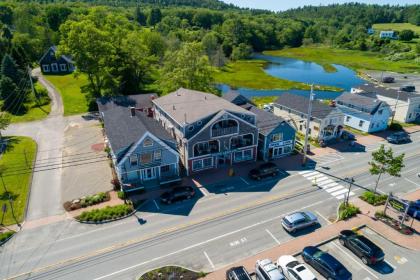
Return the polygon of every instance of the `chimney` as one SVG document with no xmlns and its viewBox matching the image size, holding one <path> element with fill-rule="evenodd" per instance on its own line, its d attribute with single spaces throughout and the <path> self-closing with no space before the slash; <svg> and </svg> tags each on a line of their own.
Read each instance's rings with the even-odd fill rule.
<svg viewBox="0 0 420 280">
<path fill-rule="evenodd" d="M 131 117 L 134 117 L 136 114 L 136 108 L 134 107 L 130 107 Z"/>
</svg>

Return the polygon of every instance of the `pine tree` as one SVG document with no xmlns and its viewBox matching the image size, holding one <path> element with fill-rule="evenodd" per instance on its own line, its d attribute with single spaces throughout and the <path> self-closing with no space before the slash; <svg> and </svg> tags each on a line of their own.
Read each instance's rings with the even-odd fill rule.
<svg viewBox="0 0 420 280">
<path fill-rule="evenodd" d="M 8 54 L 5 54 L 2 60 L 0 73 L 2 78 L 4 77 L 8 77 L 12 80 L 15 85 L 18 85 L 22 76 L 14 59 Z"/>
<path fill-rule="evenodd" d="M 10 78 L 6 76 L 2 76 L 0 80 L 0 96 L 3 101 L 2 111 L 7 111 L 13 113 L 18 109 L 17 105 L 16 105 L 21 98 L 19 98 L 18 93 L 18 89 L 16 85 L 11 78 Z"/>
</svg>

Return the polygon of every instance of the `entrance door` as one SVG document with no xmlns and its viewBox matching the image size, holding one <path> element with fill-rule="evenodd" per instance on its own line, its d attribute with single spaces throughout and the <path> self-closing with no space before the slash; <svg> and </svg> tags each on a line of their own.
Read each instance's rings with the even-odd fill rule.
<svg viewBox="0 0 420 280">
<path fill-rule="evenodd" d="M 156 172 L 155 168 L 149 168 L 141 170 L 143 171 L 143 180 L 151 180 L 156 178 Z"/>
<path fill-rule="evenodd" d="M 277 148 L 273 148 L 273 158 L 274 158 L 278 157 L 282 155 L 283 149 L 282 147 L 275 147 Z"/>
</svg>

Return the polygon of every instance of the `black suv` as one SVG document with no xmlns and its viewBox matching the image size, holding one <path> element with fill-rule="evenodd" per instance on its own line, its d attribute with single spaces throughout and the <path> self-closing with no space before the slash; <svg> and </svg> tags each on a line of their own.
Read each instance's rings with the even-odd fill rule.
<svg viewBox="0 0 420 280">
<path fill-rule="evenodd" d="M 251 179 L 258 180 L 260 180 L 265 177 L 272 177 L 277 176 L 279 172 L 279 168 L 274 163 L 270 162 L 262 164 L 259 167 L 251 170 L 250 171 L 248 175 Z"/>
<path fill-rule="evenodd" d="M 180 201 L 192 198 L 195 194 L 195 192 L 193 188 L 189 186 L 177 186 L 179 187 L 175 187 L 170 191 L 163 193 L 160 197 L 160 201 L 163 203 L 170 204 L 177 201 Z"/>
<path fill-rule="evenodd" d="M 353 231 L 349 230 L 344 230 L 340 232 L 339 239 L 340 244 L 341 244 L 349 249 L 360 258 L 364 264 L 369 265 L 373 265 L 383 261 L 385 255 L 381 248 L 365 237 L 357 234 Z"/>
<path fill-rule="evenodd" d="M 231 268 L 226 271 L 226 280 L 251 280 L 251 277 L 243 266 L 239 266 L 241 267 L 235 267 Z"/>
<path fill-rule="evenodd" d="M 386 138 L 389 143 L 399 144 L 402 143 L 407 143 L 411 141 L 410 138 L 410 137 L 406 132 L 402 131 L 401 132 L 397 132 L 392 134 Z"/>
<path fill-rule="evenodd" d="M 401 91 L 410 92 L 414 92 L 415 90 L 415 86 L 413 85 L 405 85 L 401 87 L 400 88 Z"/>
</svg>

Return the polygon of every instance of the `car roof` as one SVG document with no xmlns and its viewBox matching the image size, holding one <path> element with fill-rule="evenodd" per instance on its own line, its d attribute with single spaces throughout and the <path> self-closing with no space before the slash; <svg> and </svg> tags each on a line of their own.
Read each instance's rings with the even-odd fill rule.
<svg viewBox="0 0 420 280">
<path fill-rule="evenodd" d="M 339 269 L 344 268 L 344 266 L 337 260 L 331 255 L 325 252 L 323 252 L 320 256 L 319 258 L 326 263 L 335 271 L 336 271 Z"/>
<path fill-rule="evenodd" d="M 248 272 L 246 270 L 243 266 L 238 266 L 240 267 L 235 267 L 230 270 L 233 271 L 238 278 L 240 280 L 245 280 L 252 279 L 249 276 Z"/>
<path fill-rule="evenodd" d="M 264 168 L 269 167 L 276 167 L 277 165 L 275 163 L 271 162 L 266 162 L 268 163 L 264 163 L 259 166 L 262 167 L 266 167 Z"/>
<path fill-rule="evenodd" d="M 362 235 L 357 235 L 357 239 L 359 240 L 369 247 L 369 248 L 374 250 L 375 251 L 381 250 L 382 249 L 370 240 L 369 239 Z"/>
<path fill-rule="evenodd" d="M 312 280 L 316 277 L 314 275 L 305 265 L 301 264 L 299 265 L 294 267 L 293 269 L 301 278 L 301 279 L 305 280 L 307 279 Z"/>
<path fill-rule="evenodd" d="M 283 275 L 280 272 L 277 268 L 273 263 L 271 263 L 264 265 L 263 268 L 269 275 L 271 279 L 284 279 Z"/>
<path fill-rule="evenodd" d="M 297 261 L 297 260 L 294 256 L 288 255 L 284 255 L 280 257 L 279 258 L 277 262 L 278 265 L 282 265 L 286 266 L 288 264 L 292 262 Z"/>
<path fill-rule="evenodd" d="M 307 218 L 301 213 L 303 212 L 296 212 L 285 216 L 286 219 L 291 223 L 293 223 L 297 221 L 304 220 Z"/>
</svg>

